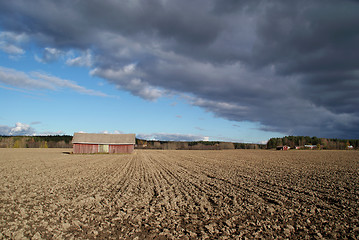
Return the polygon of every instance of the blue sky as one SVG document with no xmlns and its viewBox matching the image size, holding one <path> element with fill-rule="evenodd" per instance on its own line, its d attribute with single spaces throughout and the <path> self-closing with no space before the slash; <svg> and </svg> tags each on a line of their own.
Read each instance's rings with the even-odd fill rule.
<svg viewBox="0 0 359 240">
<path fill-rule="evenodd" d="M 6 135 L 71 134 L 79 131 L 95 133 L 136 133 L 139 138 L 167 140 L 212 140 L 263 143 L 273 136 L 298 135 L 337 138 L 359 138 L 359 46 L 357 42 L 359 35 L 359 2 L 326 0 L 324 9 L 322 0 L 294 3 L 279 1 L 223 1 L 211 0 L 183 1 L 143 0 L 69 1 L 14 0 L 0 2 L 0 134 Z"/>
</svg>

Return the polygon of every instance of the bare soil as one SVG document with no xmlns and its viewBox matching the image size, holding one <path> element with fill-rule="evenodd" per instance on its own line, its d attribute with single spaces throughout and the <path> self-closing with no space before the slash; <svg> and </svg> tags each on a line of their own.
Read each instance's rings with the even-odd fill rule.
<svg viewBox="0 0 359 240">
<path fill-rule="evenodd" d="M 22 239 L 26 238 L 39 239 L 134 239 L 239 239 L 243 238 L 340 239 L 359 239 L 359 151 L 286 151 L 250 150 L 199 151 L 136 150 L 132 155 L 81 155 L 65 154 L 72 149 L 0 149 L 0 239 Z"/>
</svg>

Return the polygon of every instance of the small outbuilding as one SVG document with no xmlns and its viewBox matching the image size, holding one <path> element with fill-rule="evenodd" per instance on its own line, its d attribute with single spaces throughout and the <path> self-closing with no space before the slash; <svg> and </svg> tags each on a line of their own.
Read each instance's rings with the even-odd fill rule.
<svg viewBox="0 0 359 240">
<path fill-rule="evenodd" d="M 290 149 L 290 147 L 288 146 L 277 146 L 277 148 L 275 149 L 280 150 L 284 150 L 285 151 Z"/>
<path fill-rule="evenodd" d="M 104 134 L 82 133 L 74 133 L 73 140 L 72 139 L 73 147 L 73 153 L 131 153 L 134 151 L 135 141 L 135 134 Z"/>
<path fill-rule="evenodd" d="M 303 146 L 307 149 L 311 149 L 312 150 L 317 148 L 317 145 L 305 145 Z"/>
</svg>

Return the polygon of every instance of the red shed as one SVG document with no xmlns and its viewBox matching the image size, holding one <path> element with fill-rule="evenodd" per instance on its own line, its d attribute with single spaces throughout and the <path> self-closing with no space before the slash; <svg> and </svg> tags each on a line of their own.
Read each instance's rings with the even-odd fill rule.
<svg viewBox="0 0 359 240">
<path fill-rule="evenodd" d="M 103 134 L 81 133 L 75 133 L 72 141 L 73 145 L 73 153 L 131 153 L 134 151 L 135 139 L 135 134 Z"/>
<path fill-rule="evenodd" d="M 275 149 L 280 150 L 288 150 L 291 148 L 288 146 L 279 146 Z"/>
</svg>

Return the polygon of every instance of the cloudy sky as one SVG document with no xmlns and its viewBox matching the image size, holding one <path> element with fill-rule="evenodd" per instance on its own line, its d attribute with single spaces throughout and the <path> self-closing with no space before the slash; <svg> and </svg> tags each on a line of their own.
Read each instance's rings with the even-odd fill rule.
<svg viewBox="0 0 359 240">
<path fill-rule="evenodd" d="M 215 0 L 183 0 L 179 1 L 163 0 L 62 0 L 13 0 L 0 2 L 0 134 L 71 134 L 78 131 L 90 132 L 135 133 L 140 137 L 175 140 L 197 140 L 204 139 L 230 141 L 261 142 L 273 137 L 288 135 L 305 135 L 321 137 L 359 138 L 359 2 L 352 0 L 271 1 Z"/>
</svg>

